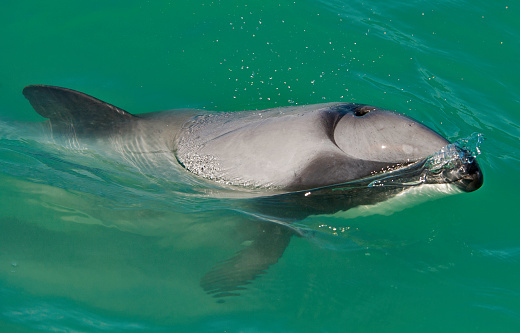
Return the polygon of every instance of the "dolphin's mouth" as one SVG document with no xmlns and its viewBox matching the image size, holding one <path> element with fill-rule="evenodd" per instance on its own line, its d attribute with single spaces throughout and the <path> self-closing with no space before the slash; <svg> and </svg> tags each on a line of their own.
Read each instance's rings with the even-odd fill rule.
<svg viewBox="0 0 520 333">
<path fill-rule="evenodd" d="M 460 179 L 452 183 L 460 189 L 466 192 L 471 192 L 476 190 L 480 188 L 483 184 L 483 175 L 477 162 L 475 161 L 465 166 L 468 170 L 464 176 Z"/>
<path fill-rule="evenodd" d="M 480 145 L 483 140 L 482 134 L 475 133 L 467 138 L 458 140 L 442 149 L 425 160 L 425 169 L 427 172 L 424 179 L 425 183 L 433 184 L 444 183 L 452 184 L 464 192 L 471 192 L 480 188 L 483 184 L 483 174 L 475 158 L 480 154 Z"/>
<path fill-rule="evenodd" d="M 482 134 L 475 133 L 466 138 L 460 139 L 444 147 L 437 152 L 423 159 L 417 161 L 406 166 L 387 173 L 348 183 L 362 186 L 373 187 L 403 187 L 417 186 L 423 184 L 450 184 L 465 192 L 471 192 L 480 188 L 483 184 L 483 174 L 475 158 L 480 154 L 480 145 L 483 140 Z M 343 183 L 340 187 L 345 187 Z"/>
</svg>

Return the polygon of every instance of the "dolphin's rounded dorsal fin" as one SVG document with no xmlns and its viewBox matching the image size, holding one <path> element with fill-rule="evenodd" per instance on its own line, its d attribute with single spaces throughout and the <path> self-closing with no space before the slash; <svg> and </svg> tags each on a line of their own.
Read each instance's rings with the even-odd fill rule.
<svg viewBox="0 0 520 333">
<path fill-rule="evenodd" d="M 53 125 L 57 125 L 72 126 L 85 132 L 109 130 L 116 124 L 139 118 L 115 106 L 102 101 L 86 94 L 73 90 L 59 87 L 44 85 L 31 85 L 23 88 L 23 94 L 28 100 L 37 113 L 44 117 L 49 119 Z"/>
</svg>

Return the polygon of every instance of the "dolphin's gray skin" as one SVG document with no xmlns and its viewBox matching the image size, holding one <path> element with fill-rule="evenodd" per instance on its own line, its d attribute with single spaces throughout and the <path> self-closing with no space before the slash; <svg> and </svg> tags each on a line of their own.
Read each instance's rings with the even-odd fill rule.
<svg viewBox="0 0 520 333">
<path fill-rule="evenodd" d="M 336 103 L 280 108 L 266 110 L 218 113 L 186 109 L 133 115 L 121 109 L 80 92 L 54 86 L 34 85 L 24 88 L 23 93 L 37 112 L 48 120 L 42 127 L 54 136 L 70 141 L 94 141 L 108 147 L 117 141 L 117 152 L 129 151 L 143 153 L 143 160 L 153 152 L 164 152 L 172 156 L 170 168 L 183 168 L 203 179 L 242 192 L 249 198 L 242 201 L 243 210 L 288 220 L 297 220 L 313 214 L 333 213 L 358 206 L 381 202 L 407 189 L 404 185 L 419 179 L 425 184 L 452 184 L 461 190 L 469 192 L 478 189 L 483 183 L 482 173 L 475 159 L 460 160 L 449 167 L 431 172 L 425 167 L 429 162 L 429 157 L 448 145 L 448 141 L 430 129 L 412 119 L 397 113 L 362 104 Z M 201 284 L 206 291 L 218 297 L 234 294 L 281 257 L 292 235 L 299 234 L 298 230 L 283 224 L 262 222 L 258 224 L 258 232 L 251 246 L 219 265 L 202 279 Z"/>
</svg>

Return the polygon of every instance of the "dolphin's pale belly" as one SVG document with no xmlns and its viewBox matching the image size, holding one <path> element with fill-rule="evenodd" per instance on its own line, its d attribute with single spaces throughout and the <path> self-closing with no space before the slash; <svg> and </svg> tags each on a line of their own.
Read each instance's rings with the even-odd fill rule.
<svg viewBox="0 0 520 333">
<path fill-rule="evenodd" d="M 390 197 L 386 200 L 370 205 L 360 205 L 345 211 L 342 211 L 336 214 L 336 218 L 350 218 L 348 219 L 373 215 L 383 215 L 387 216 L 405 209 L 412 206 L 428 201 L 438 199 L 447 195 L 461 193 L 462 191 L 452 184 L 424 184 L 420 186 L 414 186 L 404 190 L 394 196 Z"/>
</svg>

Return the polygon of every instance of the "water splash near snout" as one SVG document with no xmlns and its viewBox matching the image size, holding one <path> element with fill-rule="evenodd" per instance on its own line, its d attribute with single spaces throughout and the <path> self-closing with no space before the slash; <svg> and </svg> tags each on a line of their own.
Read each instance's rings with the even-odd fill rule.
<svg viewBox="0 0 520 333">
<path fill-rule="evenodd" d="M 460 139 L 448 145 L 432 155 L 426 161 L 425 166 L 432 172 L 450 169 L 458 165 L 463 164 L 473 163 L 477 156 L 481 154 L 480 146 L 484 139 L 483 133 L 474 133 L 473 134 L 465 138 Z"/>
<path fill-rule="evenodd" d="M 385 186 L 395 186 L 404 187 L 415 186 L 423 184 L 434 184 L 455 182 L 464 176 L 463 174 L 468 172 L 467 166 L 472 165 L 476 165 L 475 159 L 481 153 L 480 146 L 485 137 L 480 133 L 474 133 L 466 138 L 460 139 L 442 148 L 437 152 L 422 160 L 403 168 L 391 172 L 383 177 L 379 177 L 368 184 L 368 187 Z"/>
</svg>

